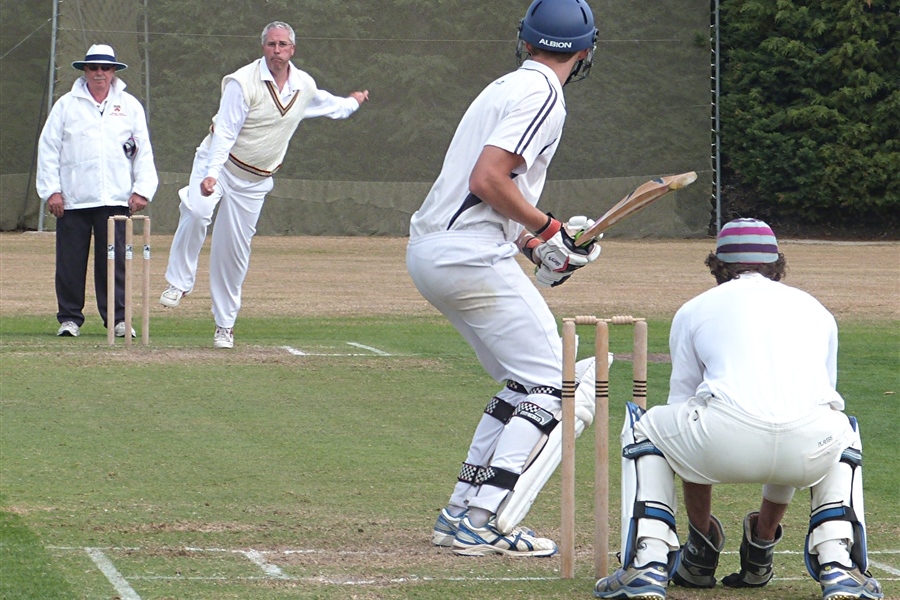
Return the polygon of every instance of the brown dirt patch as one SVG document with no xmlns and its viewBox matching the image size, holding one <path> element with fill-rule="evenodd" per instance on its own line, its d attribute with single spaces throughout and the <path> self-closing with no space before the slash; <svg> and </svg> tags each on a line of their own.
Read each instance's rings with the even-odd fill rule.
<svg viewBox="0 0 900 600">
<path fill-rule="evenodd" d="M 421 298 L 404 269 L 406 238 L 340 237 L 258 237 L 254 239 L 251 269 L 244 286 L 243 316 L 268 316 L 437 315 L 436 311 Z M 601 258 L 560 287 L 542 292 L 557 316 L 583 314 L 603 316 L 622 315 L 670 318 L 683 302 L 715 284 L 703 265 L 706 254 L 715 246 L 712 240 L 676 240 L 672 241 L 605 239 Z M 787 284 L 810 291 L 841 320 L 880 320 L 900 318 L 900 242 L 826 242 L 781 240 L 781 248 L 788 260 Z M 52 326 L 56 310 L 54 286 L 54 233 L 0 233 L 0 315 L 45 315 Z M 176 311 L 166 310 L 156 302 L 165 285 L 164 275 L 171 235 L 153 237 L 151 304 L 153 317 L 211 317 L 208 284 L 208 241 L 201 256 L 197 288 Z M 86 313 L 89 319 L 96 318 L 94 294 L 89 283 Z M 135 295 L 139 303 L 140 282 L 136 276 Z"/>
</svg>

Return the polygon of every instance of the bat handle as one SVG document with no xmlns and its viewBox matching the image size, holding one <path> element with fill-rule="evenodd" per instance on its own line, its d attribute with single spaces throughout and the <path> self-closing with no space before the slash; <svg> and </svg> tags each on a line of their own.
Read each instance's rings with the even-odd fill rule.
<svg viewBox="0 0 900 600">
<path fill-rule="evenodd" d="M 591 243 L 601 238 L 603 234 L 599 233 L 595 235 L 589 236 L 584 235 L 587 230 L 582 230 L 577 232 L 574 238 L 575 244 L 578 247 L 586 247 Z"/>
</svg>

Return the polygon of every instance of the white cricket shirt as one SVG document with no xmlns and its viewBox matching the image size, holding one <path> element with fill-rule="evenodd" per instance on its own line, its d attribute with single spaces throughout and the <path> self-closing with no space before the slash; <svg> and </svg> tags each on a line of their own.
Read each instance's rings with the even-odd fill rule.
<svg viewBox="0 0 900 600">
<path fill-rule="evenodd" d="M 222 94 L 217 114 L 213 117 L 214 133 L 210 133 L 205 141 L 210 144 L 210 150 L 206 176 L 219 178 L 239 135 L 244 131 L 244 125 L 251 111 L 240 84 L 233 78 L 239 71 L 223 78 Z M 307 74 L 290 64 L 287 82 L 279 92 L 281 104 L 289 106 L 295 95 L 309 93 L 313 96 L 303 99 L 301 107 L 302 119 L 321 117 L 328 117 L 334 119 L 345 119 L 354 113 L 361 105 L 352 97 L 337 97 L 326 91 L 317 88 L 314 80 Z M 260 58 L 250 64 L 258 66 L 260 81 L 274 83 L 274 79 L 264 59 Z M 299 122 L 297 119 L 286 134 L 279 152 L 282 159 L 287 149 L 287 145 Z M 278 125 L 274 123 L 266 131 L 273 132 Z"/>
<path fill-rule="evenodd" d="M 461 120 L 447 151 L 441 171 L 420 209 L 411 218 L 410 239 L 434 232 L 467 229 L 495 224 L 502 229 L 506 240 L 514 241 L 522 231 L 521 225 L 503 216 L 469 192 L 470 173 L 486 145 L 495 146 L 523 157 L 525 163 L 511 176 L 526 199 L 533 206 L 537 204 L 545 182 L 547 169 L 558 146 L 566 116 L 563 90 L 558 78 L 550 68 L 529 59 L 518 69 L 490 83 L 472 103 Z"/>
<path fill-rule="evenodd" d="M 668 403 L 684 402 L 693 396 L 714 396 L 734 406 L 740 411 L 772 423 L 784 423 L 807 416 L 817 406 L 829 404 L 837 410 L 844 410 L 844 401 L 836 390 L 838 335 L 835 318 L 821 303 L 808 293 L 754 273 L 746 274 L 703 293 L 684 304 L 674 316 L 669 341 L 673 364 Z"/>
</svg>

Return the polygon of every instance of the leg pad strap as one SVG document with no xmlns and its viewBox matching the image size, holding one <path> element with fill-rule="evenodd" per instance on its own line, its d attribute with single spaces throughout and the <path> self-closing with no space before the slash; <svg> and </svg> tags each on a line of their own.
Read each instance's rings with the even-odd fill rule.
<svg viewBox="0 0 900 600">
<path fill-rule="evenodd" d="M 518 474 L 500 468 L 489 466 L 485 467 L 463 463 L 458 479 L 461 482 L 476 486 L 487 484 L 504 489 L 513 489 L 519 477 Z"/>
<path fill-rule="evenodd" d="M 515 407 L 495 395 L 489 402 L 486 407 L 484 413 L 496 419 L 504 424 L 508 423 L 515 411 Z"/>
<path fill-rule="evenodd" d="M 549 436 L 559 421 L 556 418 L 553 413 L 532 402 L 522 401 L 515 409 L 512 417 L 519 417 L 528 421 L 544 434 Z"/>
</svg>

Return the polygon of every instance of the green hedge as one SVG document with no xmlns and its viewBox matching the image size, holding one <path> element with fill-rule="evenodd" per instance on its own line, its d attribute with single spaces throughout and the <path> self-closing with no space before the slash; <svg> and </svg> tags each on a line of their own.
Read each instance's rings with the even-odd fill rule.
<svg viewBox="0 0 900 600">
<path fill-rule="evenodd" d="M 722 90 L 721 105 L 722 155 L 728 189 L 742 189 L 745 197 L 731 201 L 730 213 L 751 212 L 775 222 L 837 227 L 873 226 L 896 231 L 900 206 L 900 65 L 900 15 L 893 0 L 725 0 L 721 5 Z"/>
</svg>

